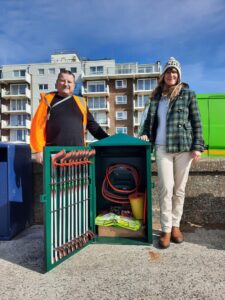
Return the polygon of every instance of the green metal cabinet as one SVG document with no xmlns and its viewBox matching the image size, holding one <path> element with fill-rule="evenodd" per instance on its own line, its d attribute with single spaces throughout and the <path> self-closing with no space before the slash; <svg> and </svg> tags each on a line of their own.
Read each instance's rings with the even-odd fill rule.
<svg viewBox="0 0 225 300">
<path fill-rule="evenodd" d="M 45 208 L 45 238 L 46 268 L 47 272 L 87 245 L 94 242 L 99 243 L 146 244 L 152 243 L 152 207 L 151 190 L 152 186 L 151 179 L 151 153 L 150 144 L 139 139 L 123 134 L 118 134 L 91 144 L 89 147 L 45 147 L 44 156 L 44 193 L 41 198 Z M 140 239 L 124 238 L 110 238 L 99 237 L 95 219 L 99 210 L 103 208 L 107 209 L 109 204 L 103 197 L 101 193 L 101 187 L 107 166 L 116 163 L 125 163 L 130 164 L 137 168 L 141 175 L 140 192 L 146 192 L 146 220 L 145 233 L 144 237 Z"/>
</svg>

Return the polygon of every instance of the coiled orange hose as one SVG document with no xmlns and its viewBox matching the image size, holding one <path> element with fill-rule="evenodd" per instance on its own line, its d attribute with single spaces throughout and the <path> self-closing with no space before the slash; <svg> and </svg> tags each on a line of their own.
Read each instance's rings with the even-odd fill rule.
<svg viewBox="0 0 225 300">
<path fill-rule="evenodd" d="M 111 165 L 106 169 L 106 173 L 102 186 L 102 193 L 103 197 L 109 201 L 120 204 L 128 204 L 130 203 L 129 198 L 129 194 L 137 192 L 139 188 L 140 182 L 140 175 L 137 169 L 134 167 L 128 164 L 113 164 L 115 165 Z M 133 177 L 135 183 L 135 187 L 132 189 L 128 190 L 124 190 L 114 187 L 110 179 L 110 177 L 111 173 L 116 170 L 127 170 Z M 109 192 L 109 187 L 112 189 L 112 193 L 110 190 Z M 118 193 L 117 194 L 113 193 L 114 192 Z"/>
</svg>

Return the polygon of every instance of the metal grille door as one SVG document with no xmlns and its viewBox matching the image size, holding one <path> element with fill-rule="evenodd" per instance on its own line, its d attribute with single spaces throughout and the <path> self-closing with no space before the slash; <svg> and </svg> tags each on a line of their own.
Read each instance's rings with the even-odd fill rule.
<svg viewBox="0 0 225 300">
<path fill-rule="evenodd" d="M 66 147 L 62 148 L 58 147 L 46 147 L 44 157 L 44 194 L 41 201 L 45 203 L 45 214 L 46 270 L 48 271 L 78 251 L 90 242 L 94 237 L 93 232 L 89 230 L 90 226 L 90 210 L 93 210 L 91 200 L 93 192 L 93 172 L 93 166 L 95 150 L 87 147 Z"/>
</svg>

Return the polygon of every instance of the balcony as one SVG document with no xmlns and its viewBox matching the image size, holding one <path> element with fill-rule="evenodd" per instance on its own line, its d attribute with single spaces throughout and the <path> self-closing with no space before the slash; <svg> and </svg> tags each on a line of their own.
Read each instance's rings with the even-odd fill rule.
<svg viewBox="0 0 225 300">
<path fill-rule="evenodd" d="M 29 135 L 26 135 L 25 140 L 26 141 L 22 140 L 24 141 L 12 139 L 11 140 L 10 136 L 2 136 L 1 139 L 2 142 L 18 143 L 24 143 L 28 144 L 30 143 L 30 139 Z"/>
<path fill-rule="evenodd" d="M 92 107 L 88 106 L 90 112 L 109 112 L 109 105 L 108 100 L 105 107 Z"/>
<path fill-rule="evenodd" d="M 85 87 L 82 86 L 82 90 L 81 88 L 82 94 L 84 96 L 94 96 L 98 95 L 99 96 L 109 96 L 109 87 L 108 85 L 103 88 L 98 90 L 96 89 L 94 92 L 92 89 L 92 92 L 89 88 Z"/>
<path fill-rule="evenodd" d="M 10 138 L 10 142 L 13 143 L 24 143 L 29 144 L 30 143 L 30 139 L 29 135 L 26 135 L 24 139 L 26 140 L 18 140 L 17 138 L 17 140 Z"/>
<path fill-rule="evenodd" d="M 31 93 L 30 89 L 26 88 L 25 87 L 25 91 L 21 93 L 18 91 L 17 93 L 13 92 L 9 89 L 2 89 L 2 98 L 9 99 L 21 99 L 26 98 L 31 99 Z"/>
<path fill-rule="evenodd" d="M 3 84 L 10 83 L 26 83 L 31 84 L 31 76 L 30 74 L 26 72 L 24 76 L 15 76 L 13 72 L 14 71 L 3 71 L 0 78 L 0 83 L 5 83 Z"/>
<path fill-rule="evenodd" d="M 103 71 L 99 72 L 99 71 L 94 72 L 89 70 L 84 70 L 82 76 L 82 78 L 86 80 L 93 79 L 115 78 L 139 78 L 146 77 L 146 75 L 149 77 L 158 77 L 161 73 L 161 67 L 160 63 L 156 63 L 154 64 L 117 64 L 113 67 L 105 67 L 104 66 Z"/>
<path fill-rule="evenodd" d="M 22 123 L 19 122 L 16 124 L 9 121 L 2 120 L 1 125 L 2 129 L 30 129 L 31 123 L 31 121 L 29 120 L 24 121 L 26 122 L 20 122 Z"/>
<path fill-rule="evenodd" d="M 28 104 L 26 104 L 24 108 L 13 108 L 6 105 L 1 105 L 1 112 L 4 114 L 17 114 L 19 113 L 22 114 L 20 113 L 29 114 L 30 116 L 31 112 L 31 106 Z"/>
<path fill-rule="evenodd" d="M 150 95 L 151 95 L 151 93 L 155 87 L 150 87 L 140 88 L 137 84 L 133 84 L 133 93 L 135 94 Z"/>
</svg>

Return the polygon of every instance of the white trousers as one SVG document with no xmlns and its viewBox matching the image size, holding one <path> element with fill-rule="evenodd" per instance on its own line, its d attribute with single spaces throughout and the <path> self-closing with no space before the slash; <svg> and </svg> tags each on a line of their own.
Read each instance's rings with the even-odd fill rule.
<svg viewBox="0 0 225 300">
<path fill-rule="evenodd" d="M 171 232 L 172 225 L 173 226 L 179 227 L 181 219 L 183 212 L 184 201 L 185 195 L 185 189 L 188 178 L 190 168 L 192 160 L 191 152 L 166 153 L 166 147 L 164 146 L 156 145 L 156 160 L 158 172 L 159 191 L 160 209 L 160 220 L 163 233 L 164 232 Z"/>
</svg>

